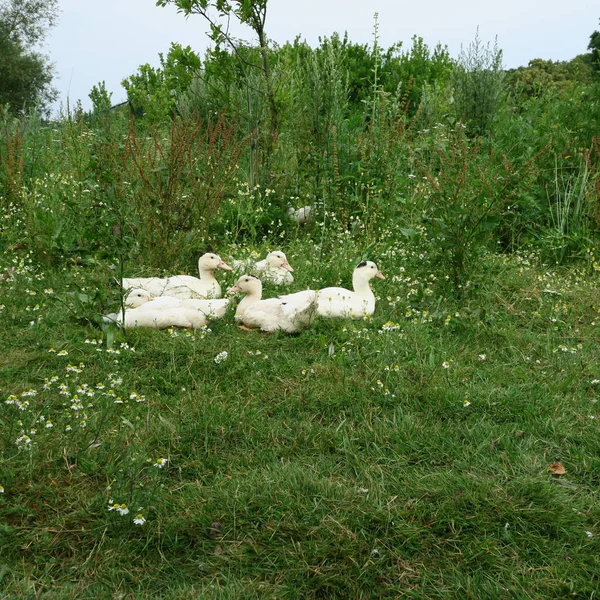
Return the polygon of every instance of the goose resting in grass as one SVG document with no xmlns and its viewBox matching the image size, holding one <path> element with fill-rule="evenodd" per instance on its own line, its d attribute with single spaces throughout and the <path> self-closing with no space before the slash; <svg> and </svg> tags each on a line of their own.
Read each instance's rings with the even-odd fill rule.
<svg viewBox="0 0 600 600">
<path fill-rule="evenodd" d="M 373 261 L 363 261 L 354 270 L 352 279 L 353 283 L 353 291 L 339 287 L 331 287 L 322 289 L 317 292 L 316 308 L 317 314 L 326 317 L 337 317 L 358 319 L 374 313 L 375 307 L 375 296 L 369 285 L 371 279 L 375 278 L 386 279 Z"/>
<path fill-rule="evenodd" d="M 295 294 L 289 294 L 279 298 L 261 299 L 262 293 L 262 283 L 258 278 L 248 275 L 244 275 L 238 279 L 235 285 L 228 289 L 227 294 L 239 291 L 246 294 L 238 305 L 235 316 L 236 320 L 241 323 L 242 328 L 250 330 L 254 329 L 269 332 L 281 330 L 291 333 L 309 324 L 315 313 L 314 307 L 316 292 L 309 290 Z"/>
<path fill-rule="evenodd" d="M 267 254 L 266 258 L 258 262 L 234 260 L 232 264 L 235 269 L 255 272 L 260 278 L 276 285 L 288 285 L 294 281 L 293 275 L 290 273 L 294 270 L 288 262 L 285 254 L 281 251 L 272 251 Z"/>
<path fill-rule="evenodd" d="M 159 329 L 174 327 L 193 329 L 204 327 L 208 321 L 207 316 L 199 310 L 181 304 L 177 306 L 160 306 L 160 302 L 155 305 L 151 299 L 133 307 L 126 307 L 124 312 L 112 313 L 104 317 L 105 322 L 124 326 L 125 328 L 144 327 Z M 149 294 L 145 290 L 135 290 L 134 294 L 142 293 Z M 130 298 L 135 305 L 136 295 Z"/>
<path fill-rule="evenodd" d="M 288 208 L 287 214 L 291 220 L 301 225 L 304 225 L 308 223 L 312 222 L 313 218 L 312 211 L 313 213 L 313 207 L 309 205 L 296 209 L 292 207 Z"/>
<path fill-rule="evenodd" d="M 218 269 L 233 270 L 230 266 L 223 262 L 219 255 L 212 253 L 206 253 L 200 257 L 198 262 L 199 278 L 187 275 L 179 275 L 162 278 L 123 278 L 122 287 L 127 290 L 139 288 L 145 289 L 153 296 L 158 297 L 164 295 L 182 299 L 193 298 L 221 298 L 221 288 L 213 273 Z"/>
<path fill-rule="evenodd" d="M 164 296 L 154 297 L 146 290 L 139 288 L 130 291 L 125 300 L 125 308 L 132 308 L 144 307 L 152 309 L 185 307 L 200 311 L 208 318 L 222 318 L 226 313 L 231 303 L 230 299 L 182 299 L 170 296 Z"/>
</svg>

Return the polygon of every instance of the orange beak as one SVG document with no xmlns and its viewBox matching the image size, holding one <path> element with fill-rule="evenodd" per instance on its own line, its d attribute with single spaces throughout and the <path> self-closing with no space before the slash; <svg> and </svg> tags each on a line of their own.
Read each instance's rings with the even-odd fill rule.
<svg viewBox="0 0 600 600">
<path fill-rule="evenodd" d="M 377 271 L 376 275 L 374 276 L 380 279 L 385 279 L 385 276 L 380 272 L 382 271 Z"/>
</svg>

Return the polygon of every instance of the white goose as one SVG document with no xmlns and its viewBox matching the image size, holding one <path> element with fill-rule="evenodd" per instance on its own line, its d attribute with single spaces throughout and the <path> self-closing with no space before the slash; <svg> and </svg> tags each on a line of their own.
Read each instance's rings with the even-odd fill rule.
<svg viewBox="0 0 600 600">
<path fill-rule="evenodd" d="M 126 308 L 132 308 L 145 307 L 153 310 L 161 308 L 174 308 L 185 307 L 200 311 L 208 318 L 222 318 L 226 313 L 231 303 L 230 299 L 182 299 L 170 296 L 165 296 L 153 297 L 146 289 L 138 288 L 130 291 L 125 300 L 125 304 Z"/>
<path fill-rule="evenodd" d="M 221 298 L 221 288 L 213 273 L 218 269 L 233 270 L 230 266 L 223 262 L 219 255 L 212 253 L 206 253 L 200 257 L 198 262 L 199 278 L 187 275 L 181 275 L 162 278 L 124 278 L 122 284 L 125 290 L 140 288 L 147 290 L 151 295 L 156 297 L 166 295 L 181 299 L 190 298 Z"/>
<path fill-rule="evenodd" d="M 354 270 L 352 279 L 353 283 L 353 291 L 339 287 L 331 287 L 322 289 L 317 292 L 316 308 L 319 315 L 327 317 L 337 317 L 358 319 L 368 315 L 372 315 L 375 309 L 375 297 L 369 283 L 372 278 L 386 279 L 373 261 L 363 261 Z"/>
<path fill-rule="evenodd" d="M 155 305 L 146 290 L 139 289 L 133 291 L 127 298 L 124 312 L 112 313 L 104 317 L 104 322 L 122 325 L 126 328 L 145 327 L 160 329 L 175 327 L 194 329 L 200 328 L 206 325 L 208 321 L 207 316 L 199 310 L 181 304 L 170 306 L 161 306 L 159 302 Z M 170 298 L 176 302 L 185 302 L 174 298 Z"/>
<path fill-rule="evenodd" d="M 235 319 L 241 323 L 243 329 L 257 329 L 268 332 L 279 330 L 294 332 L 300 328 L 309 324 L 314 315 L 314 305 L 316 297 L 316 292 L 309 290 L 295 294 L 290 294 L 279 298 L 261 299 L 262 293 L 262 283 L 258 278 L 248 275 L 244 275 L 238 279 L 235 285 L 228 289 L 227 293 L 240 291 L 246 294 L 237 307 Z"/>
<path fill-rule="evenodd" d="M 294 207 L 289 207 L 287 213 L 290 219 L 298 224 L 303 225 L 312 222 L 313 218 L 312 211 L 313 213 L 313 207 L 309 205 L 296 209 L 292 208 Z"/>
<path fill-rule="evenodd" d="M 263 279 L 277 285 L 287 285 L 295 281 L 291 273 L 295 269 L 290 265 L 284 252 L 280 251 L 272 251 L 267 254 L 266 258 L 255 263 L 252 261 L 233 260 L 232 264 L 234 268 L 242 271 L 247 270 L 253 271 Z"/>
</svg>

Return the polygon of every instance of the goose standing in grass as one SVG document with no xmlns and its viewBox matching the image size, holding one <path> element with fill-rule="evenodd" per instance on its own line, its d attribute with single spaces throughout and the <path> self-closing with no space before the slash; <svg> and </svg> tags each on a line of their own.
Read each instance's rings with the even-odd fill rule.
<svg viewBox="0 0 600 600">
<path fill-rule="evenodd" d="M 244 275 L 238 279 L 235 285 L 228 289 L 226 293 L 241 292 L 246 294 L 238 305 L 235 316 L 236 320 L 241 323 L 242 328 L 249 330 L 259 330 L 267 332 L 281 330 L 291 333 L 309 324 L 315 313 L 316 292 L 309 290 L 295 294 L 289 294 L 278 298 L 262 299 L 262 283 L 258 278 L 248 275 Z"/>
<path fill-rule="evenodd" d="M 206 253 L 200 257 L 198 262 L 199 278 L 187 275 L 179 275 L 162 278 L 123 278 L 122 285 L 125 290 L 140 288 L 147 290 L 153 297 L 168 296 L 182 299 L 193 298 L 221 298 L 221 288 L 214 274 L 217 269 L 232 270 L 232 268 L 223 261 L 219 255 L 212 253 Z"/>
<path fill-rule="evenodd" d="M 287 213 L 290 219 L 298 224 L 303 225 L 310 223 L 313 219 L 313 207 L 309 205 L 296 209 L 289 207 Z"/>
<path fill-rule="evenodd" d="M 373 261 L 363 261 L 354 270 L 352 279 L 353 283 L 353 291 L 339 287 L 331 287 L 322 289 L 317 292 L 316 309 L 318 314 L 325 317 L 334 317 L 358 319 L 373 314 L 375 307 L 375 296 L 370 286 L 371 279 L 375 278 L 386 279 Z"/>
<path fill-rule="evenodd" d="M 286 285 L 291 284 L 294 280 L 292 273 L 294 269 L 289 263 L 284 252 L 280 251 L 272 251 L 267 254 L 266 258 L 255 263 L 251 261 L 242 261 L 236 260 L 232 261 L 233 268 L 253 271 L 263 279 L 277 285 Z"/>
<path fill-rule="evenodd" d="M 200 311 L 208 318 L 212 319 L 217 318 L 222 318 L 226 313 L 231 303 L 230 299 L 226 298 L 222 299 L 182 299 L 170 296 L 164 296 L 154 297 L 145 289 L 138 288 L 130 291 L 125 300 L 125 308 L 137 308 L 143 306 L 154 310 L 160 308 L 174 308 L 185 307 Z"/>
</svg>

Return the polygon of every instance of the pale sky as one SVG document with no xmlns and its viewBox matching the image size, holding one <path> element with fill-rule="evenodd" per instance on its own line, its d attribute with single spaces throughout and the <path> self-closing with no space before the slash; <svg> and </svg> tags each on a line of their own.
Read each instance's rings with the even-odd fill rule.
<svg viewBox="0 0 600 600">
<path fill-rule="evenodd" d="M 503 53 L 505 68 L 512 68 L 527 64 L 533 58 L 568 60 L 587 51 L 590 33 L 599 29 L 600 5 L 597 0 L 506 0 L 501 3 L 482 0 L 432 0 L 408 3 L 395 0 L 269 0 L 266 27 L 267 35 L 279 45 L 292 40 L 298 35 L 312 45 L 318 45 L 318 37 L 347 32 L 351 42 L 372 45 L 374 13 L 379 13 L 379 43 L 384 49 L 401 40 L 405 49 L 410 48 L 412 35 L 419 35 L 432 49 L 438 42 L 447 45 L 453 58 L 473 40 L 478 26 L 481 40 L 493 44 L 495 37 Z M 199 15 L 186 19 L 172 8 L 155 7 L 155 0 L 60 0 L 59 24 L 51 31 L 43 50 L 56 65 L 55 87 L 59 90 L 61 104 L 65 104 L 68 98 L 71 106 L 80 98 L 85 109 L 92 108 L 88 95 L 94 84 L 104 81 L 114 103 L 125 100 L 127 95 L 119 82 L 135 72 L 141 64 L 159 65 L 158 53 L 167 53 L 171 42 L 189 45 L 202 56 L 208 45 L 207 24 Z M 251 40 L 251 32 L 238 28 L 235 35 Z"/>
</svg>

